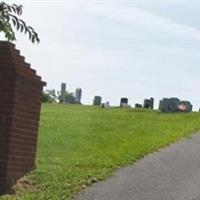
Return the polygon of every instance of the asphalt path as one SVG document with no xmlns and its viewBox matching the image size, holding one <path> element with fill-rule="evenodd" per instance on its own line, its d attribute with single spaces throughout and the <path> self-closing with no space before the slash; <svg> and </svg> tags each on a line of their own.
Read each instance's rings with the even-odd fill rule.
<svg viewBox="0 0 200 200">
<path fill-rule="evenodd" d="M 122 168 L 115 172 L 112 177 L 110 177 L 104 181 L 95 184 L 79 193 L 75 198 L 75 200 L 200 200 L 200 133 L 194 135 L 190 138 L 186 138 L 176 143 L 149 155 L 140 160 L 133 165 Z"/>
</svg>

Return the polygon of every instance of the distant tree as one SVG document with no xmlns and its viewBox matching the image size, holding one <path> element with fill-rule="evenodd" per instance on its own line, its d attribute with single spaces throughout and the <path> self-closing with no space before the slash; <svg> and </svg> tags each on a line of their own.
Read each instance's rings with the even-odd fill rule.
<svg viewBox="0 0 200 200">
<path fill-rule="evenodd" d="M 51 89 L 53 90 L 49 90 L 43 91 L 42 96 L 42 102 L 45 103 L 56 103 L 57 101 L 57 97 L 55 93 L 55 90 Z"/>
<path fill-rule="evenodd" d="M 74 94 L 67 91 L 66 91 L 64 95 L 59 94 L 58 96 L 59 102 L 60 103 L 71 103 L 71 104 L 75 103 L 75 99 Z"/>
<path fill-rule="evenodd" d="M 64 94 L 62 94 L 58 91 L 56 95 L 56 91 L 53 89 L 51 90 L 47 90 L 43 91 L 42 96 L 42 102 L 47 103 L 66 103 L 73 104 L 75 103 L 75 99 L 74 94 L 67 91 L 66 90 Z"/>
<path fill-rule="evenodd" d="M 3 32 L 5 36 L 8 41 L 12 41 L 16 40 L 15 33 L 13 29 L 14 26 L 18 31 L 19 31 L 29 35 L 29 39 L 34 43 L 36 42 L 39 43 L 40 41 L 38 35 L 31 26 L 27 26 L 25 22 L 21 19 L 18 17 L 22 15 L 22 5 L 18 5 L 14 4 L 10 5 L 4 2 L 0 2 L 0 33 Z"/>
<path fill-rule="evenodd" d="M 67 93 L 66 92 L 65 97 L 67 103 L 71 103 L 74 104 L 75 102 L 75 98 L 73 93 Z"/>
</svg>

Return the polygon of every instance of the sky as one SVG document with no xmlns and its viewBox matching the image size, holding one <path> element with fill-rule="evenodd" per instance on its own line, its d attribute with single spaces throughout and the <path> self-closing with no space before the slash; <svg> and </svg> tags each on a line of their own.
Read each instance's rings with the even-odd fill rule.
<svg viewBox="0 0 200 200">
<path fill-rule="evenodd" d="M 103 97 L 103 101 L 109 101 L 111 105 L 119 105 L 120 97 L 128 97 L 130 103 L 133 107 L 135 103 L 142 103 L 145 98 L 155 97 L 156 108 L 161 98 L 166 97 L 177 97 L 183 100 L 189 100 L 197 111 L 200 106 L 200 7 L 200 1 L 169 1 L 165 0 L 155 1 L 108 0 L 108 1 L 99 0 L 48 1 L 15 1 L 11 0 L 6 3 L 19 3 L 23 5 L 23 13 L 22 18 L 38 32 L 41 42 L 34 45 L 28 41 L 28 36 L 21 34 L 17 34 L 16 48 L 20 49 L 21 53 L 42 78 L 47 84 L 46 89 L 53 89 L 60 90 L 60 86 L 61 82 L 66 82 L 68 91 L 74 92 L 77 87 L 81 87 L 83 91 L 82 100 L 82 104 L 91 104 L 95 95 L 99 95 Z"/>
</svg>

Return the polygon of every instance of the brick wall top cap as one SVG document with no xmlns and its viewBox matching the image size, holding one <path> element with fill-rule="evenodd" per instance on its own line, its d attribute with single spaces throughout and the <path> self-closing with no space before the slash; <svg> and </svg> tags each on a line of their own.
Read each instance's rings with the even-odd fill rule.
<svg viewBox="0 0 200 200">
<path fill-rule="evenodd" d="M 7 46 L 12 47 L 10 48 L 15 48 L 15 44 L 8 41 L 1 41 L 0 39 L 0 47 Z"/>
<path fill-rule="evenodd" d="M 25 73 L 29 73 L 29 75 L 33 77 L 31 78 L 34 80 L 41 81 L 39 82 L 43 85 L 41 86 L 46 86 L 46 82 L 42 81 L 40 76 L 38 76 L 35 72 L 35 70 L 30 69 L 29 64 L 24 61 L 21 60 L 25 58 L 24 57 L 20 55 L 20 51 L 15 48 L 15 44 L 12 43 L 7 41 L 0 41 L 0 53 L 1 51 L 0 58 L 0 65 L 4 63 L 6 59 L 7 62 L 14 64 L 14 67 L 16 71 L 16 73 L 20 73 L 21 74 Z"/>
</svg>

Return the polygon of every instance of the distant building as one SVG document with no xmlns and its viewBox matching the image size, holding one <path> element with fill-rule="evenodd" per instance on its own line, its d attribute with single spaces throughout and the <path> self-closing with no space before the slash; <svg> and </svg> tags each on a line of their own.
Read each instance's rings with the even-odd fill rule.
<svg viewBox="0 0 200 200">
<path fill-rule="evenodd" d="M 82 88 L 81 90 L 81 88 L 77 88 L 75 91 L 75 103 L 81 104 Z"/>
</svg>

